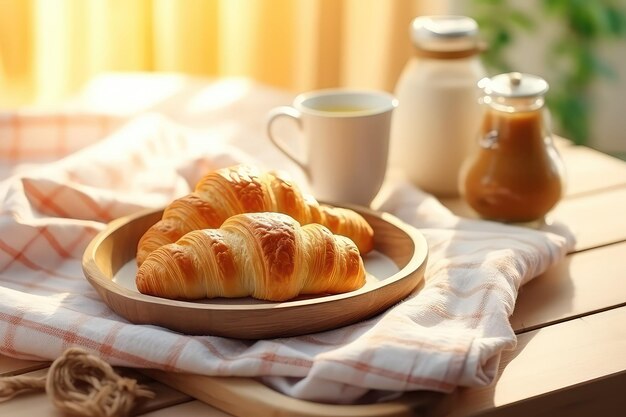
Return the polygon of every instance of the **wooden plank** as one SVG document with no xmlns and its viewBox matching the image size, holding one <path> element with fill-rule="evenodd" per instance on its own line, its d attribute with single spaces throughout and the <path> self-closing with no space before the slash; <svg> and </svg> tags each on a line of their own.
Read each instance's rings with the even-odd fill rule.
<svg viewBox="0 0 626 417">
<path fill-rule="evenodd" d="M 22 360 L 0 355 L 0 376 L 16 375 L 37 370 L 40 369 L 49 367 L 50 362 L 34 361 Z"/>
<path fill-rule="evenodd" d="M 542 415 L 568 415 L 569 417 L 595 415 L 597 409 L 613 410 L 624 405 L 623 389 L 626 376 L 626 306 L 613 309 L 521 334 L 516 348 L 503 354 L 496 382 L 487 387 L 460 389 L 452 412 L 449 417 L 461 417 L 479 415 L 487 411 L 489 416 L 511 416 L 510 409 L 517 409 L 516 415 L 533 415 L 539 404 L 545 408 L 541 410 Z M 603 395 L 596 399 L 592 396 L 597 394 L 601 385 Z"/>
<path fill-rule="evenodd" d="M 49 417 L 62 417 L 66 416 L 54 407 L 44 392 L 34 393 L 24 394 L 2 403 L 0 403 L 0 415 L 5 416 L 26 416 Z"/>
<path fill-rule="evenodd" d="M 626 163 L 612 156 L 599 152 L 587 147 L 579 146 L 569 146 L 558 149 L 563 158 L 566 169 L 566 196 L 573 196 L 582 194 L 616 187 L 626 185 Z"/>
<path fill-rule="evenodd" d="M 569 255 L 564 261 L 559 263 L 521 288 L 517 300 L 515 310 L 510 320 L 514 329 L 518 332 L 545 326 L 557 322 L 626 304 L 626 242 Z"/>
<path fill-rule="evenodd" d="M 215 407 L 239 417 L 256 416 L 309 417 L 323 417 L 327 416 L 344 417 L 406 417 L 413 416 L 417 413 L 437 406 L 446 395 L 432 392 L 419 392 L 406 395 L 398 399 L 383 403 L 356 405 L 341 405 L 317 403 L 289 397 L 278 392 L 251 378 L 219 377 L 213 377 L 198 375 L 169 373 L 152 370 L 143 370 L 147 375 L 161 382 L 173 387 Z"/>
<path fill-rule="evenodd" d="M 626 386 L 626 372 L 613 374 L 607 377 L 597 379 L 591 384 L 578 384 L 567 389 L 555 392 L 548 395 L 536 397 L 526 401 L 522 401 L 487 410 L 473 415 L 483 417 L 550 417 L 561 416 L 574 417 L 603 416 L 622 416 L 626 407 L 626 396 L 616 394 L 616 387 Z"/>
<path fill-rule="evenodd" d="M 231 417 L 232 415 L 219 410 L 203 402 L 195 400 L 182 404 L 142 414 L 143 417 L 170 417 L 174 416 L 195 417 Z M 254 415 L 258 417 L 258 414 Z"/>
<path fill-rule="evenodd" d="M 571 230 L 577 240 L 574 251 L 580 251 L 626 240 L 626 222 L 623 217 L 626 212 L 626 187 L 608 190 L 604 192 L 563 200 L 548 217 L 547 222 L 551 227 L 543 227 L 548 230 L 552 227 L 560 227 L 564 225 Z"/>
</svg>

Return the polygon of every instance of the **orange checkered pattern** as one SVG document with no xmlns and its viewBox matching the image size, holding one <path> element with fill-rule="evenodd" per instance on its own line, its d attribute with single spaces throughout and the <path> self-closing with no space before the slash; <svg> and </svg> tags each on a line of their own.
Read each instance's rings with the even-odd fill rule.
<svg viewBox="0 0 626 417">
<path fill-rule="evenodd" d="M 393 184 L 381 208 L 420 228 L 431 248 L 423 289 L 377 317 L 351 326 L 317 334 L 275 340 L 245 341 L 211 337 L 191 337 L 153 326 L 132 325 L 112 312 L 83 277 L 80 260 L 87 243 L 111 220 L 146 207 L 159 207 L 186 193 L 205 171 L 253 159 L 267 167 L 277 163 L 279 156 L 270 152 L 252 158 L 246 148 L 235 148 L 220 139 L 220 132 L 193 131 L 155 114 L 139 117 L 116 129 L 121 121 L 95 115 L 42 115 L 4 114 L 0 120 L 0 157 L 5 174 L 0 186 L 0 354 L 27 359 L 56 359 L 67 347 L 80 346 L 91 350 L 113 364 L 216 375 L 262 377 L 267 384 L 291 396 L 317 401 L 352 402 L 366 395 L 384 395 L 391 391 L 426 390 L 449 391 L 458 386 L 486 385 L 495 378 L 500 352 L 515 345 L 515 336 L 508 321 L 520 286 L 563 257 L 573 242 L 563 236 L 515 227 L 456 218 L 433 198 L 404 183 Z"/>
<path fill-rule="evenodd" d="M 110 115 L 91 113 L 59 112 L 54 114 L 29 111 L 0 113 L 0 160 L 3 164 L 12 165 L 23 162 L 48 161 L 59 159 L 88 145 L 105 136 L 116 128 L 122 122 L 121 117 Z"/>
</svg>

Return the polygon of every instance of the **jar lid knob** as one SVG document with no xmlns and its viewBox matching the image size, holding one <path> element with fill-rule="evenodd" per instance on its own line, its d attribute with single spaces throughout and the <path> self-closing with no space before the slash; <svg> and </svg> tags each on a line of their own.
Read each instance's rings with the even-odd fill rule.
<svg viewBox="0 0 626 417">
<path fill-rule="evenodd" d="M 513 72 L 509 74 L 509 75 L 511 86 L 515 88 L 516 87 L 520 86 L 522 79 L 522 74 L 518 72 Z"/>
</svg>

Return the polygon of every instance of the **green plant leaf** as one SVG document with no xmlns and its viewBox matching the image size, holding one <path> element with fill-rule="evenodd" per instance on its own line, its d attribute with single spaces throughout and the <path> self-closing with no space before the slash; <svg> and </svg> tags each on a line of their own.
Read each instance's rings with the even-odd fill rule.
<svg viewBox="0 0 626 417">
<path fill-rule="evenodd" d="M 613 36 L 619 37 L 618 36 L 626 34 L 626 11 L 618 9 L 614 7 L 607 7 L 606 11 L 606 15 L 608 28 L 608 32 Z"/>
<path fill-rule="evenodd" d="M 579 36 L 586 38 L 592 38 L 596 36 L 597 28 L 593 21 L 592 17 L 588 14 L 588 10 L 585 8 L 577 7 L 568 8 L 567 15 L 568 23 L 571 30 Z"/>
</svg>

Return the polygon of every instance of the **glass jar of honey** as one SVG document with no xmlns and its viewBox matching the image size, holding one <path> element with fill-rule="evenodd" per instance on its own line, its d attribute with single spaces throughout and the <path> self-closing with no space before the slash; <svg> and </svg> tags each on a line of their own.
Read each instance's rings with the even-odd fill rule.
<svg viewBox="0 0 626 417">
<path fill-rule="evenodd" d="M 545 96 L 549 87 L 545 79 L 529 74 L 508 73 L 481 80 L 478 84 L 483 93 L 481 99 L 484 109 L 476 150 L 465 163 L 461 171 L 459 185 L 463 198 L 482 218 L 513 223 L 525 223 L 540 220 L 553 208 L 562 197 L 564 186 L 564 168 L 560 157 L 553 143 L 548 111 L 545 107 Z"/>
</svg>

